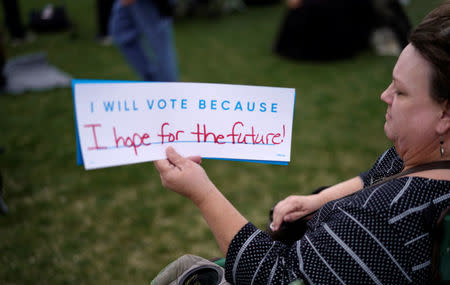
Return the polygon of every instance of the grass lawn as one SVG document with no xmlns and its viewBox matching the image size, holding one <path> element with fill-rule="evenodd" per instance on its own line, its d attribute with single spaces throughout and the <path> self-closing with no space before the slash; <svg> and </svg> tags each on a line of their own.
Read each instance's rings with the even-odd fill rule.
<svg viewBox="0 0 450 285">
<path fill-rule="evenodd" d="M 88 171 L 76 165 L 75 137 L 71 88 L 48 91 L 0 96 L 0 145 L 6 150 L 0 156 L 0 169 L 4 179 L 4 196 L 9 208 L 9 215 L 0 217 L 0 284 L 147 284 L 162 267 L 185 252 L 208 257 L 221 255 L 207 226 L 194 206 L 186 200 L 162 188 L 158 174 L 151 163 Z M 178 19 L 175 26 L 181 81 L 260 85 L 296 88 L 296 100 L 291 161 L 288 166 L 279 166 L 215 160 L 204 161 L 203 165 L 213 181 L 246 217 L 260 227 L 265 227 L 268 211 L 275 202 L 293 193 L 307 193 L 316 187 L 335 183 L 367 169 L 390 144 L 383 134 L 385 106 L 378 97 L 391 80 L 391 72 L 396 60 L 392 57 L 379 57 L 369 50 L 351 60 L 328 63 L 291 62 L 271 54 L 271 47 L 285 11 L 283 4 L 263 7 L 249 7 L 246 12 L 215 18 Z M 128 80 L 137 79 L 115 47 L 102 47 L 95 43 L 95 0 L 66 1 L 70 15 L 77 24 L 78 36 L 74 38 L 68 33 L 41 35 L 32 43 L 16 47 L 6 44 L 7 57 L 11 57 L 39 51 L 46 52 L 50 63 L 77 78 Z M 412 0 L 406 8 L 413 24 L 418 23 L 429 10 L 441 1 Z M 43 7 L 49 1 L 39 0 L 21 1 L 24 20 L 30 9 Z"/>
</svg>

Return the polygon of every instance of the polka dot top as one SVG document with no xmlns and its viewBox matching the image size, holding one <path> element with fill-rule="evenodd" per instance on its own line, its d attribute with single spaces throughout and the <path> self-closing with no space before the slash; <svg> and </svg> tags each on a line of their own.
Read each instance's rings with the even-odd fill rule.
<svg viewBox="0 0 450 285">
<path fill-rule="evenodd" d="M 308 229 L 302 239 L 289 246 L 281 242 L 273 241 L 270 236 L 249 223 L 242 228 L 233 239 L 228 250 L 226 261 L 226 277 L 229 282 L 237 285 L 246 284 L 286 284 L 301 279 L 308 284 L 427 284 L 430 276 L 432 243 L 430 236 L 431 227 L 435 224 L 442 210 L 448 206 L 450 201 L 450 181 L 438 180 L 416 177 L 402 177 L 371 187 L 373 183 L 384 177 L 397 173 L 403 168 L 403 163 L 393 147 L 381 155 L 371 170 L 361 174 L 365 188 L 353 195 L 329 202 L 322 207 L 308 223 Z"/>
</svg>

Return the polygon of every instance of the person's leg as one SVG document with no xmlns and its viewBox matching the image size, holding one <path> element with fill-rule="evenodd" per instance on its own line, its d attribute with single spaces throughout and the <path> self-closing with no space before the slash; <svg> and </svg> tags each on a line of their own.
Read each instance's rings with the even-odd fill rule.
<svg viewBox="0 0 450 285">
<path fill-rule="evenodd" d="M 2 0 L 2 2 L 4 10 L 4 14 L 6 25 L 8 28 L 11 38 L 16 39 L 21 39 L 25 38 L 25 30 L 22 24 L 19 6 L 16 0 Z"/>
<path fill-rule="evenodd" d="M 97 0 L 96 3 L 97 7 L 96 8 L 97 15 L 98 35 L 100 37 L 105 37 L 109 35 L 108 30 L 108 25 L 111 13 L 112 7 L 112 6 L 114 2 L 113 0 Z"/>
<path fill-rule="evenodd" d="M 104 26 L 105 20 L 105 15 L 104 0 L 97 0 L 96 3 L 96 10 L 97 30 L 97 37 L 102 37 L 106 36 L 107 32 L 107 27 Z"/>
<path fill-rule="evenodd" d="M 172 20 L 169 19 L 170 23 L 158 32 L 157 36 L 153 40 L 153 47 L 155 51 L 157 64 L 158 64 L 160 72 L 160 81 L 179 81 L 177 58 L 174 40 L 172 25 Z"/>
<path fill-rule="evenodd" d="M 157 69 L 155 65 L 150 62 L 142 47 L 140 40 L 141 36 L 137 28 L 131 9 L 135 4 L 125 7 L 120 4 L 118 0 L 116 0 L 115 4 L 114 4 L 110 21 L 110 34 L 115 42 L 118 46 L 127 61 L 131 66 L 139 75 L 142 80 L 150 81 L 154 81 L 157 73 Z"/>
<path fill-rule="evenodd" d="M 178 81 L 178 72 L 176 52 L 173 34 L 173 22 L 171 17 L 162 17 L 157 8 L 152 1 L 142 1 L 138 0 L 132 8 L 136 23 L 144 36 L 145 44 L 148 44 L 151 51 L 150 59 L 151 63 L 155 65 L 158 71 L 154 76 L 154 80 L 159 81 Z"/>
</svg>

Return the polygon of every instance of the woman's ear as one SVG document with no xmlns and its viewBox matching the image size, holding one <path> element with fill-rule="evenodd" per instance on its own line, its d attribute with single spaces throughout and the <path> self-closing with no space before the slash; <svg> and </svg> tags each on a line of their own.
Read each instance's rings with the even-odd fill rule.
<svg viewBox="0 0 450 285">
<path fill-rule="evenodd" d="M 446 134 L 449 130 L 450 132 L 450 102 L 447 100 L 446 100 L 442 103 L 441 107 L 442 106 L 441 112 L 439 116 L 439 121 L 437 126 L 437 130 L 438 134 Z"/>
</svg>

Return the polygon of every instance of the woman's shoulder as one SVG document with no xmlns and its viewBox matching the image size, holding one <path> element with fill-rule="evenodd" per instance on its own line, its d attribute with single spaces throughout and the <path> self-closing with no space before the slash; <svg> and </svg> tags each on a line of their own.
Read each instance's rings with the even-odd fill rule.
<svg viewBox="0 0 450 285">
<path fill-rule="evenodd" d="M 414 213 L 418 213 L 427 208 L 430 207 L 439 211 L 447 207 L 450 202 L 450 181 L 416 176 L 406 176 L 394 179 L 373 187 L 368 187 L 359 192 L 354 199 L 354 203 L 358 204 L 362 208 L 379 213 L 383 212 L 390 215 L 394 215 L 407 216 Z"/>
<path fill-rule="evenodd" d="M 372 168 L 367 171 L 360 174 L 360 176 L 363 181 L 365 187 L 367 187 L 386 177 L 397 174 L 402 170 L 404 165 L 403 161 L 400 157 L 396 151 L 395 147 L 390 147 L 392 148 L 387 149 L 384 153 L 379 156 L 373 165 Z"/>
</svg>

